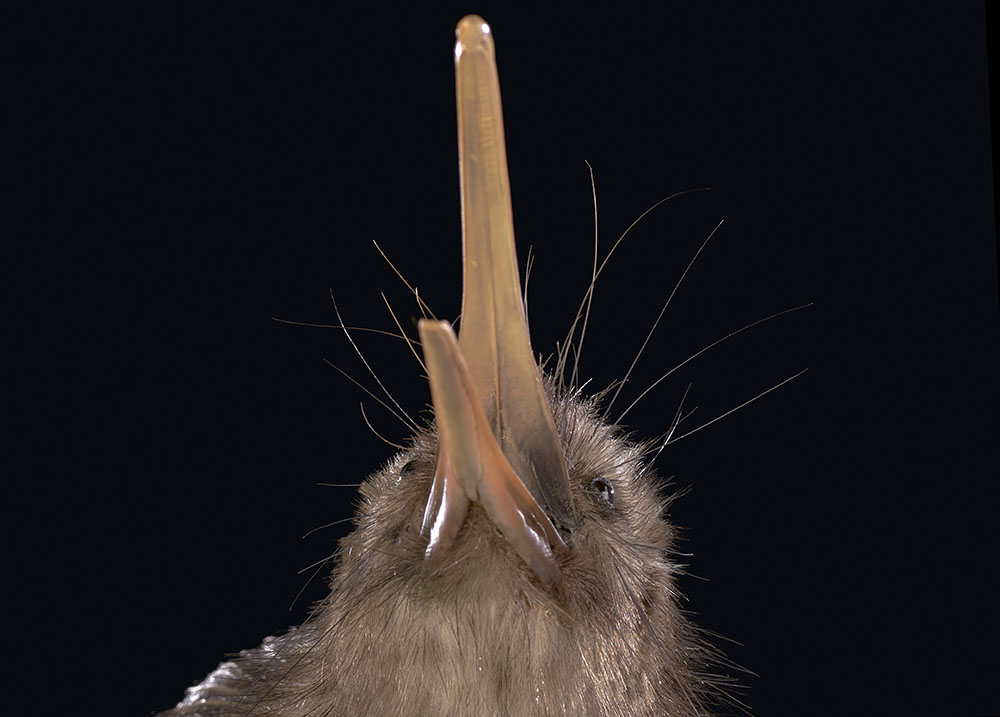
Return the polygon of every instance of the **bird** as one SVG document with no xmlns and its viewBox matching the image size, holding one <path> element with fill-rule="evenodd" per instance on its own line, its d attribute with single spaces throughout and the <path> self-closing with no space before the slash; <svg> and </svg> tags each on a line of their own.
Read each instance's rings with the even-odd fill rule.
<svg viewBox="0 0 1000 717">
<path fill-rule="evenodd" d="M 516 254 L 499 85 L 492 31 L 479 15 L 462 17 L 456 28 L 455 61 L 462 208 L 463 292 L 458 334 L 449 322 L 422 318 L 418 327 L 434 415 L 385 466 L 362 482 L 354 530 L 341 541 L 328 595 L 303 624 L 226 660 L 160 717 L 243 715 L 658 715 L 685 716 L 709 714 L 721 688 L 711 673 L 715 652 L 680 607 L 674 527 L 668 519 L 664 483 L 649 466 L 650 446 L 637 442 L 601 414 L 601 394 L 587 396 L 565 376 L 568 351 L 563 348 L 554 371 L 545 371 L 532 352 Z"/>
</svg>

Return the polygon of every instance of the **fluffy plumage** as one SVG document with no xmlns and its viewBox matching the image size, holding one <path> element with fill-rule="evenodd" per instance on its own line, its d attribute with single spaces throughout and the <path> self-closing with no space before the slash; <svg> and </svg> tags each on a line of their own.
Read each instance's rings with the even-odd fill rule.
<svg viewBox="0 0 1000 717">
<path fill-rule="evenodd" d="M 273 714 L 290 715 L 702 715 L 711 685 L 703 673 L 709 654 L 677 606 L 676 569 L 670 558 L 674 532 L 664 515 L 666 503 L 654 472 L 644 470 L 644 447 L 631 442 L 597 416 L 596 403 L 559 389 L 548 379 L 550 403 L 569 469 L 574 503 L 582 521 L 576 529 L 562 534 L 568 548 L 557 553 L 563 576 L 563 595 L 546 588 L 494 527 L 480 506 L 474 504 L 449 555 L 437 566 L 423 559 L 427 540 L 418 532 L 435 465 L 437 436 L 433 425 L 413 438 L 410 447 L 363 483 L 355 530 L 343 540 L 330 582 L 331 593 L 304 625 L 224 663 L 164 716 Z"/>
<path fill-rule="evenodd" d="M 709 682 L 702 676 L 706 653 L 680 611 L 670 555 L 674 537 L 655 475 L 643 465 L 646 451 L 599 418 L 595 399 L 581 399 L 572 370 L 569 388 L 563 382 L 569 351 L 564 345 L 555 376 L 543 383 L 530 345 L 516 260 L 499 89 L 491 30 L 482 18 L 470 14 L 457 23 L 455 55 L 463 222 L 463 327 L 458 340 L 447 322 L 422 320 L 419 329 L 437 422 L 422 429 L 395 459 L 364 483 L 354 531 L 341 542 L 328 597 L 305 624 L 221 665 L 166 716 L 279 714 L 297 717 L 331 715 L 682 715 L 702 714 Z"/>
</svg>

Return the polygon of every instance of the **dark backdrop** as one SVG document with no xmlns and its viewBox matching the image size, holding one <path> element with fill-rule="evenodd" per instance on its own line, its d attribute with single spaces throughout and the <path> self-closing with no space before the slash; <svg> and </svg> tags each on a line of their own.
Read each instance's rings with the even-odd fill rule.
<svg viewBox="0 0 1000 717">
<path fill-rule="evenodd" d="M 666 430 L 685 389 L 693 429 L 804 369 L 808 373 L 664 451 L 656 466 L 688 493 L 672 507 L 692 572 L 680 584 L 697 619 L 746 670 L 744 699 L 758 714 L 996 714 L 996 534 L 998 309 L 983 5 L 667 3 L 652 9 L 618 3 L 600 11 L 515 10 L 490 2 L 417 10 L 206 3 L 52 12 L 27 54 L 24 151 L 27 187 L 41 187 L 13 256 L 14 357 L 24 359 L 11 381 L 20 414 L 14 443 L 32 458 L 11 482 L 19 522 L 14 554 L 33 650 L 25 653 L 49 680 L 42 702 L 103 703 L 82 713 L 143 714 L 172 704 L 223 657 L 301 620 L 325 591 L 321 573 L 288 608 L 312 571 L 298 572 L 332 553 L 347 524 L 306 532 L 350 515 L 357 491 L 317 483 L 357 483 L 394 453 L 364 425 L 360 401 L 378 433 L 400 442 L 406 428 L 327 364 L 328 359 L 374 390 L 375 385 L 341 332 L 275 322 L 336 323 L 329 289 L 350 325 L 395 330 L 379 292 L 408 325 L 416 305 L 373 246 L 375 240 L 439 315 L 455 317 L 460 303 L 460 236 L 452 64 L 453 26 L 465 12 L 477 11 L 491 23 L 497 40 L 520 257 L 534 247 L 529 306 L 534 346 L 549 353 L 566 331 L 589 279 L 594 235 L 588 159 L 596 175 L 601 254 L 653 201 L 682 190 L 710 187 L 669 201 L 633 229 L 598 284 L 580 371 L 596 390 L 622 377 L 679 274 L 715 224 L 726 220 L 688 275 L 615 406 L 622 409 L 659 375 L 722 335 L 770 314 L 811 302 L 809 308 L 762 324 L 697 358 L 651 392 L 625 419 L 641 438 Z M 354 337 L 385 384 L 413 415 L 430 399 L 415 360 L 397 340 L 361 332 Z"/>
</svg>

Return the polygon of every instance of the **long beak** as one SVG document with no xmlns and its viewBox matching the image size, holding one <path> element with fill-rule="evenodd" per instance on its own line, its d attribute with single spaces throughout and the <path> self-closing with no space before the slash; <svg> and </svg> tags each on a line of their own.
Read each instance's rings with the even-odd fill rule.
<svg viewBox="0 0 1000 717">
<path fill-rule="evenodd" d="M 420 327 L 440 439 L 437 468 L 424 519 L 424 531 L 429 534 L 428 557 L 446 552 L 459 531 L 471 500 L 481 503 L 492 520 L 544 583 L 558 585 L 560 574 L 551 549 L 563 544 L 549 517 L 566 529 L 576 525 L 564 458 L 530 343 L 523 307 L 515 245 L 499 86 L 493 42 L 488 25 L 479 16 L 468 15 L 458 23 L 455 55 L 462 207 L 464 283 L 461 329 L 458 342 L 447 322 L 421 321 Z"/>
</svg>

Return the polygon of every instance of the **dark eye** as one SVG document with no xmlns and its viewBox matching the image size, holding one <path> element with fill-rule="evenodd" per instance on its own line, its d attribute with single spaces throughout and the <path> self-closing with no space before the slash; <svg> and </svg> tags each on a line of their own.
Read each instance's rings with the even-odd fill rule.
<svg viewBox="0 0 1000 717">
<path fill-rule="evenodd" d="M 416 469 L 415 462 L 412 460 L 408 460 L 402 467 L 399 474 L 400 478 L 406 478 L 410 476 Z"/>
<path fill-rule="evenodd" d="M 602 477 L 598 477 L 591 482 L 591 491 L 597 496 L 599 500 L 603 502 L 610 507 L 614 507 L 614 487 L 608 480 Z"/>
</svg>

